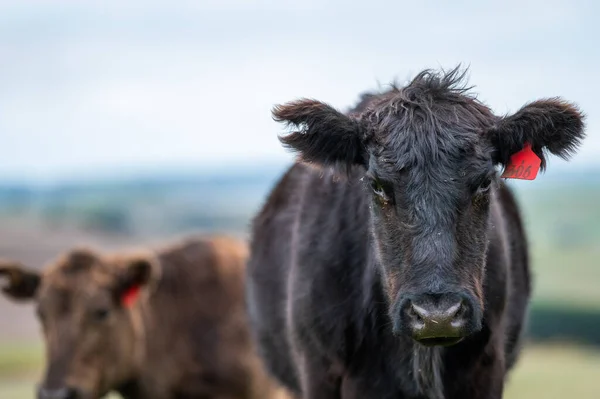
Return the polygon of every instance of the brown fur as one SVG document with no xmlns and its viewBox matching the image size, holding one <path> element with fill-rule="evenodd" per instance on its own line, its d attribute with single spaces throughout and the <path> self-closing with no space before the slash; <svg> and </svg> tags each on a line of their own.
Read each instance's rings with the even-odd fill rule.
<svg viewBox="0 0 600 399">
<path fill-rule="evenodd" d="M 156 252 L 145 251 L 104 255 L 88 249 L 76 249 L 62 256 L 39 275 L 13 263 L 0 263 L 0 276 L 7 275 L 9 284 L 4 290 L 8 296 L 20 300 L 35 297 L 44 329 L 48 364 L 42 390 L 55 393 L 68 387 L 79 399 L 98 398 L 112 390 L 117 391 L 127 398 L 169 399 L 200 398 L 231 399 L 281 399 L 288 395 L 266 376 L 261 360 L 256 355 L 248 330 L 244 301 L 244 268 L 248 250 L 245 244 L 228 236 L 189 239 Z M 135 284 L 142 284 L 140 295 L 132 307 L 124 307 L 119 298 L 123 290 Z"/>
</svg>

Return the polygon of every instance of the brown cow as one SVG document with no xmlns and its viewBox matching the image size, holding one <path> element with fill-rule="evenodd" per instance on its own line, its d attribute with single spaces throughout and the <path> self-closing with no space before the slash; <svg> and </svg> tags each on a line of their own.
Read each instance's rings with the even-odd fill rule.
<svg viewBox="0 0 600 399">
<path fill-rule="evenodd" d="M 114 390 L 126 398 L 169 399 L 173 398 L 258 399 L 281 398 L 287 395 L 267 377 L 253 346 L 248 330 L 244 302 L 244 265 L 248 255 L 246 245 L 230 237 L 196 238 L 153 252 L 105 255 L 88 249 L 75 249 L 62 256 L 40 274 L 13 262 L 0 262 L 0 277 L 7 277 L 4 293 L 15 300 L 35 300 L 47 349 L 47 367 L 44 380 L 38 391 L 38 399 L 96 399 Z"/>
</svg>

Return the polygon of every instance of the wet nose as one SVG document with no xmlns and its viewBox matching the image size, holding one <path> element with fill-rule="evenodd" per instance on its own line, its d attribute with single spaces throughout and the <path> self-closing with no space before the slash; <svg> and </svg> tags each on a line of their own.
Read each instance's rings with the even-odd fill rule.
<svg viewBox="0 0 600 399">
<path fill-rule="evenodd" d="M 37 399 L 78 399 L 77 391 L 71 388 L 65 387 L 54 389 L 45 388 L 41 387 L 38 391 Z"/>
<path fill-rule="evenodd" d="M 430 346 L 441 345 L 445 346 L 454 344 L 458 342 L 468 334 L 469 319 L 473 313 L 470 309 L 469 301 L 457 294 L 449 294 L 435 295 L 427 294 L 414 297 L 406 301 L 403 308 L 405 322 L 407 323 L 408 331 L 415 340 L 425 345 Z"/>
</svg>

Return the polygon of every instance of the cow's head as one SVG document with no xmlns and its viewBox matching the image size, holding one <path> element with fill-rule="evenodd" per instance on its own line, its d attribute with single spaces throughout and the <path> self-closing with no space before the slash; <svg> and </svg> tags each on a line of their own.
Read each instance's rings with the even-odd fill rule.
<svg viewBox="0 0 600 399">
<path fill-rule="evenodd" d="M 42 273 L 26 268 L 14 262 L 0 262 L 0 283 L 6 296 L 18 301 L 31 300 L 35 302 L 45 341 L 47 366 L 44 380 L 39 388 L 38 399 L 93 399 L 98 398 L 132 379 L 138 370 L 143 352 L 143 326 L 139 309 L 141 298 L 135 298 L 137 287 L 143 294 L 156 274 L 157 264 L 153 256 L 144 254 L 121 257 L 105 258 L 89 250 L 77 249 L 66 254 Z"/>
<path fill-rule="evenodd" d="M 395 334 L 406 334 L 426 345 L 449 345 L 480 329 L 482 324 L 486 254 L 490 233 L 488 224 L 499 177 L 496 169 L 507 164 L 511 156 L 529 144 L 545 166 L 545 154 L 550 153 L 565 158 L 574 151 L 584 135 L 583 117 L 575 106 L 557 98 L 541 100 L 526 105 L 513 115 L 499 117 L 471 95 L 461 82 L 464 74 L 455 69 L 448 73 L 421 72 L 405 87 L 393 87 L 384 93 L 363 97 L 360 111 L 344 114 L 319 101 L 304 99 L 274 108 L 274 118 L 300 129 L 280 138 L 283 144 L 299 153 L 301 160 L 318 165 L 334 167 L 344 172 L 361 170 L 370 198 L 373 241 Z"/>
</svg>

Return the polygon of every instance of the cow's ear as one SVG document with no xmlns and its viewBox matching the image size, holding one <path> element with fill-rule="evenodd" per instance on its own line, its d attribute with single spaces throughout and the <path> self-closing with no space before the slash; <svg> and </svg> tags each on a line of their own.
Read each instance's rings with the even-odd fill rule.
<svg viewBox="0 0 600 399">
<path fill-rule="evenodd" d="M 0 286 L 2 286 L 2 290 L 9 298 L 22 301 L 31 299 L 35 296 L 41 281 L 41 277 L 39 273 L 35 271 L 27 269 L 21 265 L 15 262 L 6 261 L 0 261 Z"/>
<path fill-rule="evenodd" d="M 273 110 L 274 120 L 286 123 L 294 129 L 289 135 L 280 136 L 280 140 L 284 146 L 298 153 L 301 161 L 323 166 L 337 166 L 345 169 L 353 165 L 366 165 L 367 155 L 365 144 L 367 137 L 367 131 L 358 120 L 345 115 L 328 105 L 318 101 L 307 99 L 303 99 L 277 106 Z"/>
<path fill-rule="evenodd" d="M 499 119 L 495 126 L 491 129 L 490 139 L 494 148 L 494 161 L 505 166 L 509 163 L 511 156 L 529 145 L 541 160 L 541 169 L 545 169 L 546 161 L 545 154 L 548 152 L 567 160 L 577 149 L 584 137 L 584 116 L 577 106 L 558 98 L 552 98 L 535 101 L 523 107 L 516 113 Z"/>
<path fill-rule="evenodd" d="M 125 306 L 130 306 L 136 301 L 141 289 L 148 284 L 156 277 L 158 268 L 157 261 L 153 255 L 137 255 L 128 258 L 123 261 L 117 275 L 115 287 L 114 291 L 115 297 L 119 303 Z"/>
</svg>

